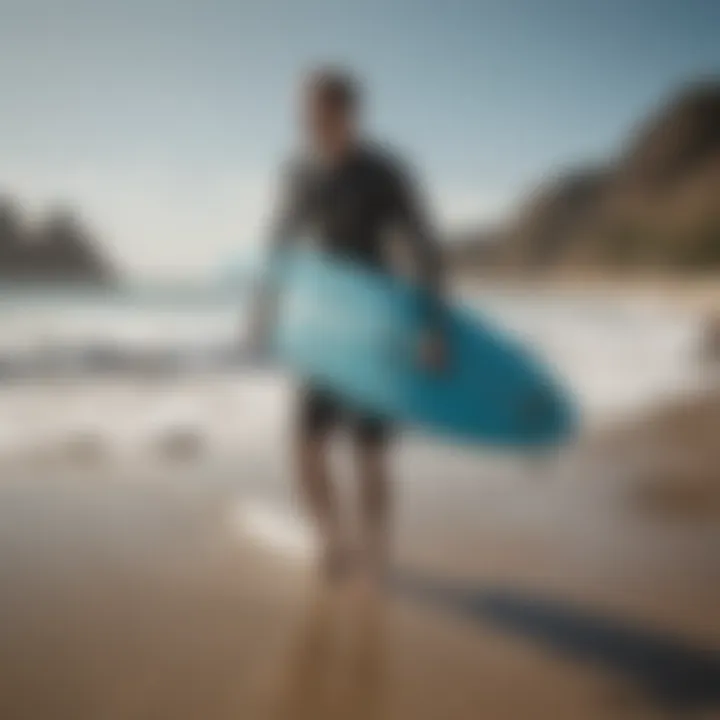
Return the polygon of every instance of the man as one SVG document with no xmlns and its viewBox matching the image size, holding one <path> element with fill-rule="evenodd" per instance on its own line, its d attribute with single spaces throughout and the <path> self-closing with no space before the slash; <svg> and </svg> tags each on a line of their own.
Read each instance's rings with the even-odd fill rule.
<svg viewBox="0 0 720 720">
<path fill-rule="evenodd" d="M 272 241 L 275 251 L 302 236 L 311 237 L 321 248 L 377 270 L 392 272 L 388 245 L 391 231 L 398 232 L 412 251 L 418 273 L 428 292 L 426 333 L 418 343 L 420 360 L 431 370 L 442 364 L 443 356 L 439 322 L 440 266 L 439 251 L 407 174 L 395 160 L 366 141 L 361 132 L 359 87 L 351 77 L 337 70 L 322 70 L 311 75 L 303 92 L 304 128 L 308 145 L 306 155 L 292 165 L 282 192 L 281 208 L 275 220 Z M 380 579 L 388 556 L 390 499 L 386 463 L 392 430 L 382 418 L 357 412 L 336 395 L 311 387 L 303 387 L 300 394 L 297 440 L 297 459 L 301 492 L 320 532 L 323 548 L 322 570 L 328 578 L 336 578 L 349 568 L 349 556 L 327 463 L 328 442 L 332 431 L 341 428 L 350 432 L 356 445 L 362 522 L 362 553 L 358 557 L 369 578 Z M 261 336 L 267 332 L 275 302 L 266 283 L 261 292 L 253 331 Z"/>
</svg>

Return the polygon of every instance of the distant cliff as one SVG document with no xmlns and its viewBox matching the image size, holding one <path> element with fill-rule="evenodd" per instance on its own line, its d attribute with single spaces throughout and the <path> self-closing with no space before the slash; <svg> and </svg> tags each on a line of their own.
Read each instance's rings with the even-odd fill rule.
<svg viewBox="0 0 720 720">
<path fill-rule="evenodd" d="M 103 255 L 98 244 L 73 213 L 65 209 L 54 210 L 35 222 L 29 222 L 22 212 L 17 202 L 7 197 L 0 197 L 0 281 L 25 282 L 63 282 L 105 284 L 115 281 L 116 274 L 108 259 Z"/>
<path fill-rule="evenodd" d="M 720 82 L 709 82 L 688 88 L 670 100 L 637 129 L 617 158 L 600 167 L 583 167 L 542 184 L 532 196 L 524 201 L 513 221 L 489 234 L 483 230 L 466 233 L 450 253 L 456 264 L 466 268 L 476 253 L 478 268 L 483 264 L 529 269 L 568 267 L 587 267 L 614 270 L 627 269 L 720 270 Z"/>
</svg>

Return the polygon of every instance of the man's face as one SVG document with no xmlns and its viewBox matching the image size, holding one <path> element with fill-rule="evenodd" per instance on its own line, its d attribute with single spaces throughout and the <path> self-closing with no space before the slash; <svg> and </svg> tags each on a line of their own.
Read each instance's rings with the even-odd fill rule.
<svg viewBox="0 0 720 720">
<path fill-rule="evenodd" d="M 343 151 L 351 143 L 354 132 L 354 127 L 351 119 L 346 109 L 334 104 L 320 89 L 310 87 L 306 94 L 305 101 L 305 131 L 307 135 L 307 139 L 311 146 L 322 155 L 332 156 Z"/>
</svg>

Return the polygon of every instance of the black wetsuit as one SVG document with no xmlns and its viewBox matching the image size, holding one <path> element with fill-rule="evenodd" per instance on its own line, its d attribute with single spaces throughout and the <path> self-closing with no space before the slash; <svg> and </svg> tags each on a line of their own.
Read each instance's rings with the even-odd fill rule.
<svg viewBox="0 0 720 720">
<path fill-rule="evenodd" d="M 428 289 L 428 322 L 434 321 L 435 302 L 440 293 L 441 266 L 439 249 L 409 175 L 390 155 L 376 148 L 364 145 L 354 149 L 340 164 L 325 167 L 310 160 L 299 160 L 290 166 L 282 194 L 282 202 L 273 233 L 273 245 L 278 248 L 302 236 L 310 237 L 324 250 L 344 256 L 376 269 L 393 273 L 387 245 L 389 233 L 394 231 L 411 249 L 421 283 Z M 304 387 L 300 404 L 300 431 L 307 435 L 322 434 L 344 423 L 364 442 L 376 442 L 387 438 L 389 426 L 379 418 L 358 414 L 332 394 L 312 387 Z"/>
</svg>

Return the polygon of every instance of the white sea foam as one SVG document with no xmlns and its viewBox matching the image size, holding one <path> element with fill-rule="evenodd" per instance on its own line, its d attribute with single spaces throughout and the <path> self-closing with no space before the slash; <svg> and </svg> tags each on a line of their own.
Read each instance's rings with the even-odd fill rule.
<svg viewBox="0 0 720 720">
<path fill-rule="evenodd" d="M 108 456 L 142 454 L 165 433 L 180 429 L 199 433 L 212 450 L 259 447 L 267 433 L 284 415 L 287 396 L 286 383 L 276 376 L 246 369 L 231 373 L 145 379 L 112 377 L 49 382 L 27 381 L 0 385 L 0 455 L 59 445 L 78 435 L 93 435 L 108 447 Z M 536 346 L 574 389 L 589 421 L 608 420 L 698 382 L 699 376 L 693 353 L 700 333 L 699 319 L 688 312 L 669 312 L 666 306 L 612 299 L 486 294 L 473 297 L 472 302 Z M 63 309 L 49 307 L 1 314 L 2 352 L 21 351 L 30 354 L 52 346 L 137 348 L 176 347 L 180 356 L 198 363 L 217 346 L 227 346 L 243 329 L 242 314 L 226 309 L 208 309 L 199 313 L 141 312 L 127 308 Z"/>
</svg>

